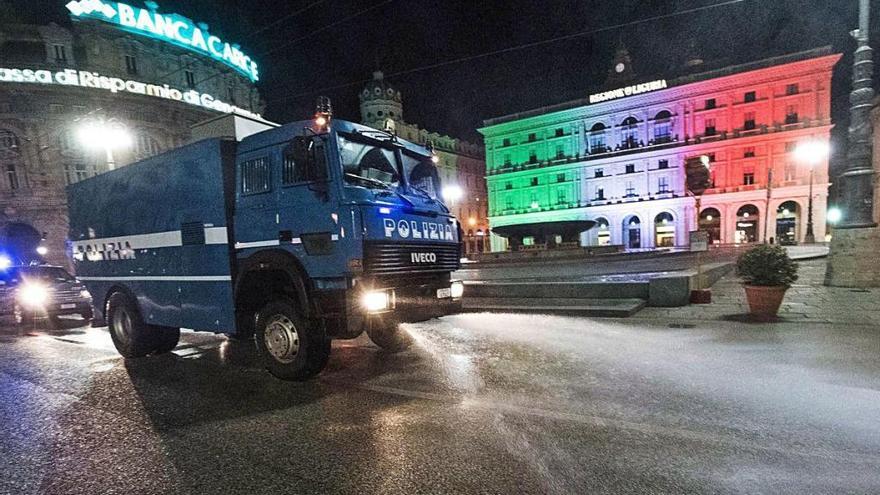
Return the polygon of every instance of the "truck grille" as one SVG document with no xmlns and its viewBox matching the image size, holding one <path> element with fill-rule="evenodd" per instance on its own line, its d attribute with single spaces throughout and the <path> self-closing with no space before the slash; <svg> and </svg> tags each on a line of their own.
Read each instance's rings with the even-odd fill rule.
<svg viewBox="0 0 880 495">
<path fill-rule="evenodd" d="M 375 275 L 388 275 L 413 273 L 446 272 L 457 270 L 460 266 L 460 249 L 458 244 L 413 244 L 391 243 L 366 243 L 365 248 L 365 273 Z"/>
</svg>

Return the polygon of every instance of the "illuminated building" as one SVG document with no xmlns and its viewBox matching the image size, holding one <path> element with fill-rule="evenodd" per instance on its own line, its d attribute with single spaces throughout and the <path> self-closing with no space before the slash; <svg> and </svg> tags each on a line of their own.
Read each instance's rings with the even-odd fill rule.
<svg viewBox="0 0 880 495">
<path fill-rule="evenodd" d="M 808 163 L 799 163 L 794 152 L 800 142 L 829 140 L 831 128 L 830 107 L 832 68 L 841 56 L 825 48 L 808 51 L 668 79 L 628 80 L 612 77 L 615 86 L 605 87 L 581 100 L 488 120 L 480 131 L 485 136 L 490 228 L 519 224 L 540 224 L 564 220 L 592 220 L 598 224 L 575 239 L 554 239 L 585 245 L 622 244 L 627 250 L 686 245 L 697 220 L 696 200 L 687 188 L 687 170 L 709 165 L 710 186 L 701 197 L 699 224 L 716 244 L 762 242 L 766 237 L 782 243 L 803 242 L 806 231 L 810 169 Z M 815 238 L 824 239 L 828 181 L 827 156 L 815 164 L 813 192 Z M 619 53 L 610 74 L 625 74 L 629 70 L 628 55 Z M 492 250 L 508 249 L 508 240 L 492 235 Z M 521 242 L 529 244 L 540 241 L 526 236 Z"/>
<path fill-rule="evenodd" d="M 380 129 L 391 128 L 403 139 L 425 145 L 431 142 L 438 156 L 438 169 L 442 184 L 446 187 L 457 185 L 462 190 L 460 199 L 447 200 L 448 205 L 462 224 L 465 254 L 475 252 L 482 252 L 488 250 L 488 231 L 486 182 L 484 178 L 485 166 L 484 150 L 482 146 L 422 129 L 416 125 L 404 121 L 402 97 L 400 91 L 391 86 L 384 78 L 382 72 L 376 72 L 373 79 L 362 91 L 360 95 L 361 123 Z"/>
<path fill-rule="evenodd" d="M 252 81 L 258 76 L 257 66 L 239 48 L 226 50 L 227 43 L 211 35 L 207 27 L 174 14 L 161 13 L 155 3 L 146 1 L 147 9 L 134 8 L 122 3 L 91 0 L 66 3 L 62 0 L 55 7 L 70 14 L 70 25 L 10 23 L 0 26 L 0 208 L 0 250 L 12 250 L 26 262 L 39 243 L 46 251 L 45 259 L 51 263 L 66 264 L 65 247 L 67 224 L 65 185 L 186 143 L 191 138 L 190 125 L 229 111 L 253 115 L 261 112 L 265 106 Z M 85 146 L 78 133 L 86 126 L 98 127 L 109 124 L 129 141 L 107 153 L 102 132 L 96 133 L 96 149 Z M 199 35 L 211 41 L 214 50 L 200 51 Z M 175 29 L 152 33 L 165 23 Z M 11 8 L 0 0 L 0 7 L 9 13 Z M 196 43 L 188 47 L 182 44 L 186 39 Z M 163 33 L 174 34 L 178 39 L 166 38 Z"/>
</svg>

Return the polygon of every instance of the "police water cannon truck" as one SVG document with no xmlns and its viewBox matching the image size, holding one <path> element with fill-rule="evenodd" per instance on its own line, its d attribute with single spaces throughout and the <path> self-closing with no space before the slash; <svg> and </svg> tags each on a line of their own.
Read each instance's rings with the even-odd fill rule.
<svg viewBox="0 0 880 495">
<path fill-rule="evenodd" d="M 354 339 L 365 331 L 377 346 L 393 351 L 406 347 L 412 338 L 398 325 L 453 313 L 459 309 L 463 286 L 451 277 L 460 265 L 460 225 L 439 197 L 441 186 L 431 151 L 383 131 L 331 118 L 328 101 L 322 100 L 315 118 L 246 134 L 208 138 L 68 186 L 72 256 L 78 277 L 93 295 L 97 318 L 105 320 L 116 349 L 127 358 L 171 351 L 179 342 L 180 328 L 223 333 L 238 339 L 254 339 L 266 368 L 280 379 L 302 380 L 319 373 L 329 359 L 331 339 Z M 247 128 L 237 121 L 229 128 Z"/>
</svg>

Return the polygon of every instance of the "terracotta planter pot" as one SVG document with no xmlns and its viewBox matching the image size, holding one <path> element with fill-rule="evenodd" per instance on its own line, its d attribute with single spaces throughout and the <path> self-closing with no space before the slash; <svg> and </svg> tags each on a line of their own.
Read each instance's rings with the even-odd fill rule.
<svg viewBox="0 0 880 495">
<path fill-rule="evenodd" d="M 758 286 L 744 285 L 745 291 L 750 310 L 750 314 L 758 318 L 765 319 L 771 319 L 776 317 L 779 308 L 783 300 L 787 287 L 783 286 Z"/>
</svg>

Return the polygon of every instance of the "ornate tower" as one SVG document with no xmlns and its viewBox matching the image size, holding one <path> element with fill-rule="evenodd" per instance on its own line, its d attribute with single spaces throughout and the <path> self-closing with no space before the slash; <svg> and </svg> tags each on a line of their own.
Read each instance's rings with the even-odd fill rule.
<svg viewBox="0 0 880 495">
<path fill-rule="evenodd" d="M 386 128 L 386 124 L 389 119 L 394 123 L 403 122 L 403 109 L 401 93 L 386 82 L 382 71 L 376 71 L 373 75 L 373 80 L 364 87 L 359 96 L 360 102 L 361 120 L 363 124 L 380 129 Z"/>
</svg>

